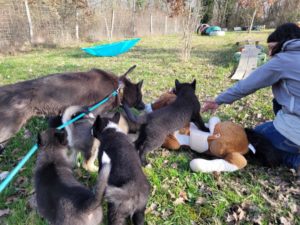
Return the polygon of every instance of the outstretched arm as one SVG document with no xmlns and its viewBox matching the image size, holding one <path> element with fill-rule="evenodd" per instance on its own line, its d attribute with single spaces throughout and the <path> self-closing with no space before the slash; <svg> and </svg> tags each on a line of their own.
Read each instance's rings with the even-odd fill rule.
<svg viewBox="0 0 300 225">
<path fill-rule="evenodd" d="M 230 104 L 235 101 L 254 92 L 259 89 L 270 86 L 274 84 L 279 81 L 282 77 L 282 70 L 281 66 L 282 62 L 280 61 L 279 57 L 274 56 L 270 61 L 258 68 L 254 71 L 246 78 L 237 82 L 236 84 L 225 91 L 218 96 L 214 101 L 219 105 L 224 103 L 226 104 Z"/>
</svg>

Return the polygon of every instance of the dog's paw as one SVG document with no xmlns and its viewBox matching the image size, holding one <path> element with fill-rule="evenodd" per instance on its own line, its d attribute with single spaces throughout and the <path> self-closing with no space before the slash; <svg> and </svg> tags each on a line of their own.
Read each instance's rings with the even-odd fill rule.
<svg viewBox="0 0 300 225">
<path fill-rule="evenodd" d="M 99 168 L 100 167 L 93 165 L 95 164 L 89 164 L 85 162 L 82 164 L 82 167 L 86 170 L 90 172 L 98 172 Z"/>
<path fill-rule="evenodd" d="M 142 158 L 141 163 L 143 167 L 145 167 L 149 164 L 147 160 L 144 159 L 144 161 Z"/>
<path fill-rule="evenodd" d="M 104 150 L 102 157 L 101 161 L 102 161 L 103 164 L 108 163 L 112 162 L 111 161 L 111 160 L 108 155 L 107 155 L 105 151 Z"/>
<path fill-rule="evenodd" d="M 98 172 L 99 171 L 99 167 L 94 165 L 90 165 L 92 166 L 89 166 L 87 170 L 90 172 Z"/>
</svg>

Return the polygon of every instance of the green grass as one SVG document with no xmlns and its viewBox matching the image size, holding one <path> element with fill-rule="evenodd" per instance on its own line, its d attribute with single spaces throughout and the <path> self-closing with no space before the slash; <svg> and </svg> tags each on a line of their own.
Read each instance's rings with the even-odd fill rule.
<svg viewBox="0 0 300 225">
<path fill-rule="evenodd" d="M 217 174 L 192 173 L 189 169 L 189 161 L 195 157 L 201 157 L 190 150 L 170 151 L 161 148 L 148 155 L 152 167 L 144 169 L 152 186 L 152 193 L 149 199 L 146 217 L 147 224 L 151 225 L 166 224 L 164 225 L 213 224 L 279 224 L 286 219 L 292 224 L 300 224 L 299 212 L 300 195 L 294 180 L 293 172 L 286 168 L 280 168 L 273 170 L 253 164 L 238 172 Z M 248 39 L 261 41 L 264 46 L 268 32 L 254 33 L 232 33 L 228 32 L 225 37 L 210 37 L 194 36 L 191 61 L 185 63 L 180 60 L 180 53 L 181 39 L 177 36 L 159 36 L 142 38 L 139 44 L 131 51 L 121 56 L 109 58 L 101 58 L 91 57 L 80 50 L 79 46 L 56 49 L 35 49 L 30 52 L 10 56 L 0 57 L 0 84 L 5 85 L 49 74 L 70 71 L 85 71 L 94 67 L 108 70 L 120 75 L 134 64 L 138 67 L 128 76 L 134 81 L 145 80 L 143 89 L 145 102 L 149 102 L 155 99 L 162 93 L 172 87 L 176 78 L 182 81 L 190 81 L 197 78 L 197 94 L 201 102 L 209 97 L 213 97 L 233 84 L 229 77 L 235 65 L 232 58 L 234 52 L 238 50 L 234 42 Z M 10 214 L 4 217 L 0 217 L 0 224 L 47 224 L 44 220 L 39 217 L 35 211 L 27 207 L 29 199 L 33 192 L 32 177 L 36 156 L 33 156 L 18 175 L 0 196 L 0 209 L 10 209 Z M 273 118 L 271 103 L 272 95 L 269 87 L 228 106 L 222 106 L 216 114 L 224 120 L 228 119 L 248 127 Z M 21 158 L 35 142 L 37 133 L 48 126 L 42 118 L 34 118 L 10 141 L 5 152 L 0 157 L 0 172 L 12 169 Z M 75 172 L 82 182 L 91 187 L 95 181 L 97 174 L 90 174 L 77 168 Z M 210 114 L 202 114 L 205 119 L 209 118 Z M 180 198 L 184 198 L 183 202 L 176 204 Z M 32 135 L 23 135 L 29 131 Z"/>
</svg>

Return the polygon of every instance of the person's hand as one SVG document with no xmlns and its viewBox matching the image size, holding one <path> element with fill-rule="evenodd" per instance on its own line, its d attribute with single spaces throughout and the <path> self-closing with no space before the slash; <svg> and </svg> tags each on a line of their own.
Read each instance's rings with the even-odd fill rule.
<svg viewBox="0 0 300 225">
<path fill-rule="evenodd" d="M 207 100 L 203 102 L 205 103 L 204 104 L 202 108 L 201 112 L 204 112 L 211 111 L 209 112 L 214 113 L 217 109 L 220 106 L 214 101 L 216 100 Z"/>
</svg>

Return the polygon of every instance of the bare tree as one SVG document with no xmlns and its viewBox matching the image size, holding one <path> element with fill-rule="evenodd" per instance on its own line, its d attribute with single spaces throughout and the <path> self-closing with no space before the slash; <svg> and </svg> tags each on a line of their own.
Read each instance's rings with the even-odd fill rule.
<svg viewBox="0 0 300 225">
<path fill-rule="evenodd" d="M 182 18 L 183 36 L 182 48 L 182 52 L 181 56 L 183 61 L 188 61 L 190 58 L 191 52 L 192 36 L 196 29 L 199 22 L 201 18 L 201 11 L 202 7 L 201 0 L 167 0 L 167 4 L 168 3 L 170 8 L 171 16 L 179 16 L 179 14 Z"/>
<path fill-rule="evenodd" d="M 258 15 L 259 15 L 263 14 L 264 10 L 264 8 L 273 4 L 274 4 L 275 0 L 238 0 L 238 3 L 240 7 L 244 13 L 245 18 L 248 23 L 248 32 L 250 33 L 252 29 L 255 17 Z"/>
</svg>

